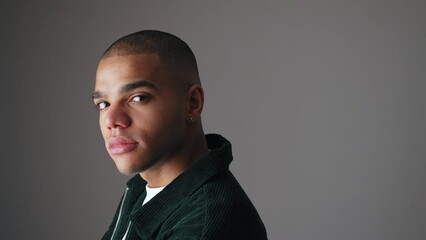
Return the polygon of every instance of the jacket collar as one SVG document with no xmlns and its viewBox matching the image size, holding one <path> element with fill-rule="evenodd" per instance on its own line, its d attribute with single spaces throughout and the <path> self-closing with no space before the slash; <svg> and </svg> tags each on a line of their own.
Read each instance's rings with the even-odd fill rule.
<svg viewBox="0 0 426 240">
<path fill-rule="evenodd" d="M 186 170 L 169 184 L 165 187 L 163 191 L 156 195 L 153 199 L 142 206 L 143 199 L 145 194 L 136 202 L 130 216 L 133 225 L 140 236 L 144 239 L 148 239 L 160 225 L 164 220 L 168 216 L 177 208 L 181 205 L 196 191 L 206 182 L 215 176 L 227 171 L 232 160 L 231 143 L 221 136 L 216 134 L 207 134 L 206 138 L 210 152 L 206 155 L 195 162 Z M 130 180 L 127 185 L 130 186 L 136 184 L 140 184 L 142 180 L 146 186 L 146 182 L 138 174 Z"/>
</svg>

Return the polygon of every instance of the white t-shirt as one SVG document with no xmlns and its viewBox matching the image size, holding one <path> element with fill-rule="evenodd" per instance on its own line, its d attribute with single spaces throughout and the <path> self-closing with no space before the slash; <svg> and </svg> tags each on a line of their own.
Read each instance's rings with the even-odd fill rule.
<svg viewBox="0 0 426 240">
<path fill-rule="evenodd" d="M 156 188 L 152 188 L 148 186 L 148 183 L 146 186 L 146 196 L 144 200 L 142 205 L 143 205 L 153 198 L 156 195 L 162 191 L 165 187 L 166 186 Z"/>
</svg>

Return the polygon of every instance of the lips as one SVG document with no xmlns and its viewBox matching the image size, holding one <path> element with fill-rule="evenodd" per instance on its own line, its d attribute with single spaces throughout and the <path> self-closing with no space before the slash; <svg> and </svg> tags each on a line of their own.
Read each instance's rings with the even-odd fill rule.
<svg viewBox="0 0 426 240">
<path fill-rule="evenodd" d="M 138 144 L 138 143 L 131 139 L 126 137 L 120 136 L 119 136 L 111 138 L 108 142 L 108 148 L 110 153 L 115 155 L 127 153 L 137 148 Z"/>
</svg>

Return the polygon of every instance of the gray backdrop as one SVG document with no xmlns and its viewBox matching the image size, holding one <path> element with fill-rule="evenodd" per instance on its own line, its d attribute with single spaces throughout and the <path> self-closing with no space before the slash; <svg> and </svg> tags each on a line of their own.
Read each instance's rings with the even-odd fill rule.
<svg viewBox="0 0 426 240">
<path fill-rule="evenodd" d="M 232 141 L 235 158 L 231 168 L 256 206 L 267 228 L 270 239 L 304 240 L 309 239 L 426 239 L 426 145 L 425 75 L 426 49 L 426 1 L 261 1 L 87 1 L 32 1 L 0 0 L 0 25 L 1 29 L 0 102 L 1 199 L 0 230 L 2 239 L 99 239 L 109 225 L 128 178 L 119 174 L 104 148 L 91 98 L 98 59 L 107 46 L 123 35 L 143 29 L 158 29 L 177 34 L 191 46 L 197 57 L 206 95 L 206 104 L 203 116 L 206 132 L 221 133 Z"/>
</svg>

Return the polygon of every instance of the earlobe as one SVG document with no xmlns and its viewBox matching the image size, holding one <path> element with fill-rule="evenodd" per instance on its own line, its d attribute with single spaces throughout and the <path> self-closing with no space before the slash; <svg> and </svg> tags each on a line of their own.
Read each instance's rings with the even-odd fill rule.
<svg viewBox="0 0 426 240">
<path fill-rule="evenodd" d="M 189 120 L 190 122 L 194 122 L 198 119 L 200 118 L 203 109 L 204 99 L 204 93 L 202 88 L 200 84 L 199 85 L 198 83 L 191 86 L 188 92 L 189 96 L 189 109 L 188 114 Z"/>
</svg>

